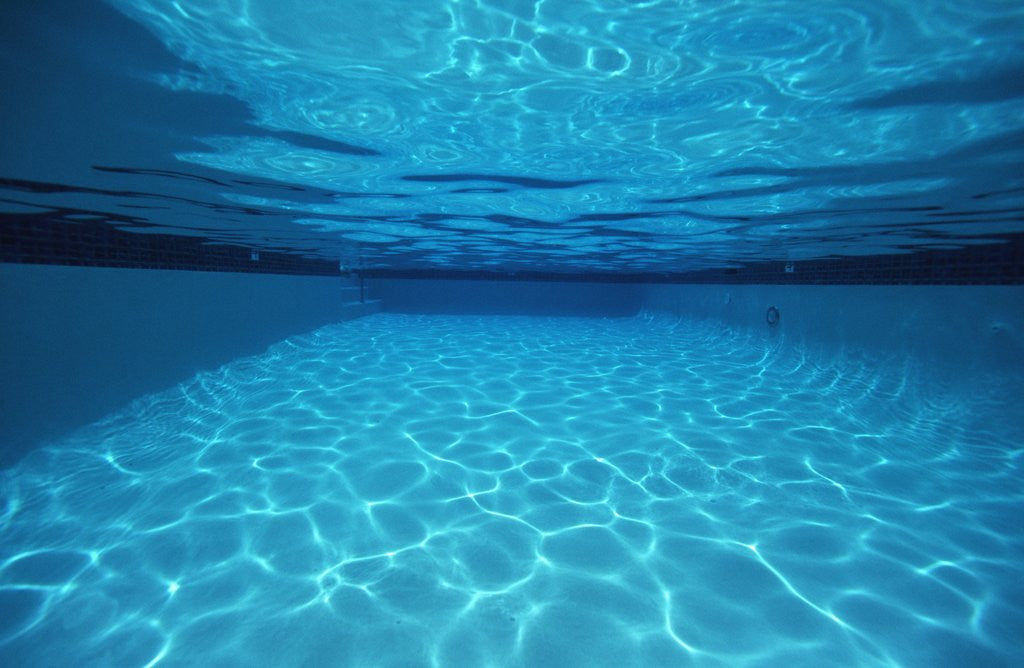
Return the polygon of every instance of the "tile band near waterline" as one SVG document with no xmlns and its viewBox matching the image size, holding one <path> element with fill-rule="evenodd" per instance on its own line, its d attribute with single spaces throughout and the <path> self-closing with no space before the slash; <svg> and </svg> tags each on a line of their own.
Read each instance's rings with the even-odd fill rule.
<svg viewBox="0 0 1024 668">
<path fill-rule="evenodd" d="M 402 278 L 639 283 L 808 285 L 812 284 L 853 285 L 1024 285 L 1024 233 L 992 238 L 992 243 L 901 254 L 840 257 L 804 260 L 774 260 L 731 267 L 667 273 L 562 273 L 551 271 L 461 271 L 411 267 L 404 269 L 366 267 L 362 272 L 367 278 Z M 142 233 L 122 229 L 126 225 L 101 220 L 73 223 L 48 215 L 0 215 L 0 262 L 66 265 L 310 275 L 337 275 L 343 271 L 339 261 L 304 255 L 278 247 L 235 244 L 202 236 L 184 236 L 154 232 L 151 226 Z"/>
</svg>

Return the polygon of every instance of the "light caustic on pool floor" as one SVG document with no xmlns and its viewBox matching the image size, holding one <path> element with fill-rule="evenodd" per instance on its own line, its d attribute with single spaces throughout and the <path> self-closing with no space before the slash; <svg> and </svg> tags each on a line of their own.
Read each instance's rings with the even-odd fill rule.
<svg viewBox="0 0 1024 668">
<path fill-rule="evenodd" d="M 1024 627 L 1020 469 L 1010 416 L 982 397 L 930 392 L 902 371 L 846 358 L 825 363 L 705 326 L 641 318 L 608 320 L 377 315 L 294 338 L 134 405 L 21 463 L 5 477 L 0 574 L 0 662 L 147 664 L 478 665 L 999 664 L 1022 659 L 1016 640 Z"/>
</svg>

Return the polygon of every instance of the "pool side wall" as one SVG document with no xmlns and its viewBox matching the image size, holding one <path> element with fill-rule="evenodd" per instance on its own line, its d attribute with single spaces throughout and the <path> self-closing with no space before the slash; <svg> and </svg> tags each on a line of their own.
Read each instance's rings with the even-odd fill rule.
<svg viewBox="0 0 1024 668">
<path fill-rule="evenodd" d="M 636 284 L 532 281 L 385 279 L 367 279 L 366 284 L 370 295 L 381 300 L 385 311 L 404 313 L 515 315 L 538 315 L 594 317 L 630 317 L 638 313 L 643 287 Z"/>
<path fill-rule="evenodd" d="M 645 311 L 668 313 L 685 318 L 720 321 L 727 326 L 749 329 L 791 344 L 805 345 L 827 354 L 845 350 L 867 350 L 887 356 L 911 359 L 951 379 L 991 370 L 1024 376 L 1024 286 L 837 286 L 719 285 L 646 285 L 642 302 Z M 768 325 L 768 309 L 773 306 L 778 310 L 778 324 Z"/>
<path fill-rule="evenodd" d="M 174 386 L 196 373 L 247 355 L 257 354 L 283 338 L 376 310 L 376 303 L 355 309 L 344 305 L 359 296 L 342 278 L 0 264 L 0 466 L 10 465 L 30 449 L 115 411 L 137 397 Z M 658 285 L 456 280 L 375 279 L 366 281 L 366 297 L 383 299 L 387 311 L 411 313 L 469 313 L 629 317 L 641 311 L 719 322 L 724 327 L 742 328 L 787 345 L 806 345 L 828 356 L 844 350 L 866 350 L 894 359 L 914 360 L 956 382 L 993 371 L 1024 379 L 1024 286 L 876 286 Z M 777 308 L 780 320 L 773 327 L 765 321 L 770 306 Z"/>
<path fill-rule="evenodd" d="M 343 278 L 13 264 L 0 265 L 0 466 L 10 465 L 30 449 L 115 411 L 140 396 L 174 386 L 201 370 L 211 369 L 242 356 L 257 354 L 281 339 L 364 313 L 372 309 L 345 307 L 345 301 L 358 298 L 358 290 L 346 286 Z"/>
</svg>

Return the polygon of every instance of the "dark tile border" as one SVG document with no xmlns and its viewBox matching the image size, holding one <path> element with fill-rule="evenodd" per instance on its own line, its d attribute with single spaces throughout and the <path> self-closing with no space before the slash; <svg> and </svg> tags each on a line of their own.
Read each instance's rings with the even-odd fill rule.
<svg viewBox="0 0 1024 668">
<path fill-rule="evenodd" d="M 1024 233 L 958 249 L 929 250 L 901 254 L 754 263 L 728 268 L 691 271 L 623 274 L 610 272 L 568 273 L 541 271 L 502 272 L 498 271 L 411 269 L 364 269 L 361 274 L 367 278 L 382 278 L 629 283 L 728 284 L 963 285 L 1024 285 Z M 213 241 L 203 237 L 126 231 L 121 226 L 139 226 L 137 221 L 83 220 L 75 223 L 50 212 L 33 215 L 0 214 L 0 262 L 204 271 L 339 276 L 340 268 L 334 261 L 305 256 L 299 253 Z"/>
<path fill-rule="evenodd" d="M 364 270 L 363 275 L 368 278 L 383 278 L 545 281 L 698 284 L 857 285 L 1024 285 L 1024 234 L 990 243 L 953 250 L 938 250 L 901 254 L 854 257 L 842 257 L 788 262 L 774 261 L 748 264 L 740 267 L 671 273 L 648 273 L 626 274 L 602 273 L 567 274 L 551 272 L 516 272 L 512 273 L 469 271 L 393 270 L 379 269 Z"/>
<path fill-rule="evenodd" d="M 211 241 L 205 238 L 156 233 L 138 233 L 122 230 L 107 221 L 87 221 L 75 224 L 55 222 L 44 215 L 36 216 L 3 216 L 0 220 L 0 262 L 131 268 L 336 276 L 340 274 L 338 263 L 307 257 L 298 254 Z"/>
</svg>

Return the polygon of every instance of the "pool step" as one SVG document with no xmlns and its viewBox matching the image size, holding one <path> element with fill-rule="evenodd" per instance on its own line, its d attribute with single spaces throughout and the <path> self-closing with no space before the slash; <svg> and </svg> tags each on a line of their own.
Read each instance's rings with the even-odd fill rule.
<svg viewBox="0 0 1024 668">
<path fill-rule="evenodd" d="M 381 311 L 381 300 L 377 299 L 368 299 L 363 302 L 358 301 L 358 287 L 354 300 L 346 301 L 342 304 L 342 320 L 346 320 L 353 319 L 373 314 Z"/>
<path fill-rule="evenodd" d="M 369 291 L 363 289 L 357 276 L 352 275 L 342 277 L 341 297 L 343 312 L 342 319 L 346 320 L 360 317 L 381 311 L 381 300 L 368 298 Z"/>
<path fill-rule="evenodd" d="M 341 300 L 344 302 L 359 302 L 368 299 L 369 295 L 369 290 L 361 292 L 360 285 L 356 284 L 354 285 L 348 285 L 341 287 Z"/>
</svg>

